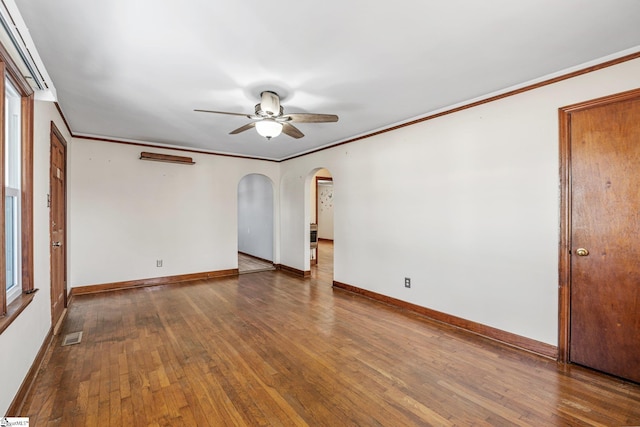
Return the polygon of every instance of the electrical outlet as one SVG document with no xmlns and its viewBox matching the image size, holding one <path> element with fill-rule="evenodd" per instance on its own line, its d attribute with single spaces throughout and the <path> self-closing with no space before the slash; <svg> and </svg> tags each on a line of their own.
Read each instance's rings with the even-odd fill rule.
<svg viewBox="0 0 640 427">
<path fill-rule="evenodd" d="M 411 288 L 411 279 L 407 277 L 405 277 L 404 282 L 405 289 L 406 288 Z"/>
<path fill-rule="evenodd" d="M 156 265 L 158 267 L 162 267 L 163 265 L 163 260 L 159 259 L 161 260 L 157 260 Z"/>
</svg>

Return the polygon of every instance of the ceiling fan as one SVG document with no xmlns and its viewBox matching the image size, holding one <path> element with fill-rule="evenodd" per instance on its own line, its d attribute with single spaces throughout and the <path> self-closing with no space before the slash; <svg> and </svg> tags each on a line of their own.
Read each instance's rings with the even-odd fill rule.
<svg viewBox="0 0 640 427">
<path fill-rule="evenodd" d="M 301 138 L 305 135 L 296 127 L 291 123 L 315 123 L 338 122 L 338 116 L 331 114 L 297 113 L 284 114 L 283 108 L 280 104 L 280 99 L 277 93 L 270 91 L 263 91 L 261 94 L 261 102 L 255 106 L 255 114 L 249 114 L 228 112 L 196 109 L 193 111 L 239 116 L 243 116 L 256 121 L 247 124 L 230 132 L 232 135 L 240 133 L 255 127 L 257 132 L 268 140 L 283 133 L 296 139 Z"/>
</svg>

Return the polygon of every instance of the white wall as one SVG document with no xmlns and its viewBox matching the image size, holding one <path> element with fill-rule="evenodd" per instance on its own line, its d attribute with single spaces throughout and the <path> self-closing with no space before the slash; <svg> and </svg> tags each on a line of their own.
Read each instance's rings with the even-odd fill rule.
<svg viewBox="0 0 640 427">
<path fill-rule="evenodd" d="M 558 107 L 640 87 L 640 60 L 634 60 L 514 96 L 363 140 L 287 161 L 282 164 L 282 215 L 290 221 L 289 235 L 282 240 L 281 257 L 297 269 L 308 270 L 308 253 L 301 248 L 309 228 L 301 218 L 309 218 L 309 182 L 302 179 L 319 166 L 328 167 L 339 186 L 335 208 L 335 243 L 334 262 L 335 280 L 551 344 L 557 345 L 559 206 Z M 412 289 L 403 288 L 403 277 L 412 278 Z"/>
<path fill-rule="evenodd" d="M 0 389 L 0 412 L 5 414 L 43 343 L 51 327 L 50 296 L 50 263 L 49 209 L 47 207 L 47 196 L 49 188 L 50 124 L 53 119 L 65 138 L 70 138 L 56 108 L 52 103 L 42 102 L 35 102 L 34 117 L 34 197 L 33 201 L 34 229 L 33 237 L 34 251 L 34 287 L 39 289 L 31 303 L 0 336 L 0 371 L 2 382 Z"/>
<path fill-rule="evenodd" d="M 144 148 L 132 145 L 86 140 L 74 138 L 69 157 L 70 171 L 68 192 L 71 228 L 69 238 L 72 263 L 69 272 L 69 280 L 72 287 L 237 268 L 237 200 L 239 179 L 250 173 L 261 173 L 278 182 L 279 165 L 273 162 Z M 193 156 L 195 166 L 138 160 L 141 151 Z M 163 260 L 163 267 L 156 267 L 156 260 Z"/>
<path fill-rule="evenodd" d="M 272 181 L 264 175 L 256 174 L 250 174 L 241 179 L 238 188 L 238 251 L 268 260 L 273 261 L 274 225 L 274 193 Z"/>
</svg>

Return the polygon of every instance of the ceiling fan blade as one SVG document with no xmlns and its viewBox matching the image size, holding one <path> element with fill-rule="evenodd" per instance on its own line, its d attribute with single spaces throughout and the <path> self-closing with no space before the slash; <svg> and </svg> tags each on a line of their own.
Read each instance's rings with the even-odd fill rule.
<svg viewBox="0 0 640 427">
<path fill-rule="evenodd" d="M 252 122 L 245 125 L 230 132 L 230 134 L 237 134 L 245 131 L 255 127 L 256 122 Z"/>
<path fill-rule="evenodd" d="M 294 113 L 290 114 L 287 114 L 281 117 L 281 118 L 291 122 L 304 123 L 316 123 L 335 122 L 339 119 L 337 115 L 329 114 L 300 113 L 299 113 Z"/>
<path fill-rule="evenodd" d="M 283 127 L 282 128 L 282 132 L 291 137 L 298 139 L 303 137 L 304 135 L 299 129 L 287 122 L 282 123 Z"/>
<path fill-rule="evenodd" d="M 250 118 L 251 118 L 255 117 L 252 115 L 241 113 L 226 112 L 209 110 L 198 109 L 194 109 L 194 111 L 198 112 L 202 112 L 220 114 L 230 115 L 239 116 Z"/>
</svg>

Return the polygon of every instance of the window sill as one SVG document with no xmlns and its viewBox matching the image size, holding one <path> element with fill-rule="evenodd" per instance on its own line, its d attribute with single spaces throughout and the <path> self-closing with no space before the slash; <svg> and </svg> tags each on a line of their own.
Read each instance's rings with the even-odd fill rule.
<svg viewBox="0 0 640 427">
<path fill-rule="evenodd" d="M 38 289 L 35 289 L 32 293 L 26 294 L 24 292 L 7 306 L 7 312 L 4 316 L 0 317 L 0 334 L 2 334 L 9 326 L 19 315 L 31 302 L 33 300 Z"/>
</svg>

